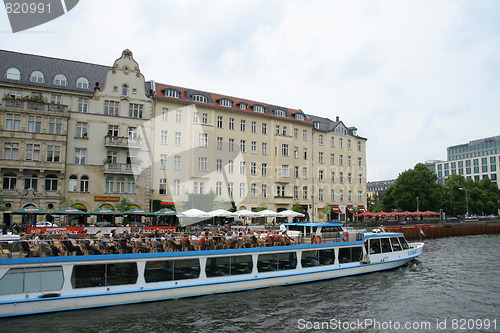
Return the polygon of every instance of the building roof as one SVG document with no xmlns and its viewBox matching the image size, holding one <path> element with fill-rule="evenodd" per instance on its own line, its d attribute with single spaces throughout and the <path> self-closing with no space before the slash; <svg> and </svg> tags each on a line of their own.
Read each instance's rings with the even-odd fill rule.
<svg viewBox="0 0 500 333">
<path fill-rule="evenodd" d="M 292 109 L 273 105 L 266 103 L 240 98 L 214 93 L 175 86 L 160 83 L 156 83 L 155 98 L 185 104 L 192 104 L 236 112 L 257 115 L 263 115 L 268 117 L 292 121 L 296 121 L 310 125 L 313 125 L 308 116 L 300 109 Z M 165 96 L 165 90 L 172 90 L 178 92 L 178 97 Z M 192 99 L 194 95 L 206 96 L 206 102 L 197 101 Z M 263 112 L 254 111 L 256 106 L 262 106 Z M 229 104 L 221 104 L 222 101 L 229 101 Z M 242 109 L 239 105 L 245 105 L 247 109 Z M 299 115 L 302 115 L 304 119 L 302 121 Z"/>
<path fill-rule="evenodd" d="M 5 83 L 14 84 L 18 83 L 27 86 L 74 91 L 85 92 L 89 93 L 93 91 L 97 81 L 102 89 L 106 73 L 111 67 L 70 60 L 27 54 L 4 50 L 0 50 L 0 82 Z M 35 71 L 39 71 L 43 73 L 45 83 L 30 82 L 30 74 Z M 13 67 L 20 71 L 20 80 L 8 79 L 6 74 L 8 70 Z M 58 85 L 54 84 L 54 77 L 58 74 L 62 74 L 66 76 L 67 80 L 67 85 Z M 85 77 L 89 82 L 88 88 L 77 88 L 76 83 L 79 77 Z"/>
</svg>

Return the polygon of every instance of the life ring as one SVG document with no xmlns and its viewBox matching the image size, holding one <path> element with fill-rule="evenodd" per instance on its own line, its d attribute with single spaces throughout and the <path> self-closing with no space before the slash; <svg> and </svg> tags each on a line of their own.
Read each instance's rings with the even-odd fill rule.
<svg viewBox="0 0 500 333">
<path fill-rule="evenodd" d="M 315 235 L 314 240 L 314 244 L 321 244 L 323 243 L 322 236 L 320 235 Z"/>
<path fill-rule="evenodd" d="M 348 234 L 347 232 L 343 232 L 342 235 L 342 241 L 348 241 Z"/>
</svg>

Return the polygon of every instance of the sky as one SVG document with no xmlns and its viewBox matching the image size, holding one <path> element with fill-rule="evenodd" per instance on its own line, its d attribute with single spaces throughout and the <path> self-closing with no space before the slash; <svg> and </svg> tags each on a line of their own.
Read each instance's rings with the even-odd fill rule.
<svg viewBox="0 0 500 333">
<path fill-rule="evenodd" d="M 81 0 L 72 10 L 48 23 L 20 32 L 12 33 L 6 12 L 0 9 L 0 48 L 8 50 L 111 66 L 124 49 L 130 49 L 147 80 L 253 100 L 294 109 L 300 109 L 307 113 L 332 119 L 338 115 L 347 127 L 356 126 L 358 135 L 367 139 L 367 181 L 394 179 L 402 172 L 428 160 L 446 160 L 446 147 L 500 134 L 500 0 L 403 0 L 361 1 L 311 0 L 307 1 L 283 0 Z"/>
</svg>

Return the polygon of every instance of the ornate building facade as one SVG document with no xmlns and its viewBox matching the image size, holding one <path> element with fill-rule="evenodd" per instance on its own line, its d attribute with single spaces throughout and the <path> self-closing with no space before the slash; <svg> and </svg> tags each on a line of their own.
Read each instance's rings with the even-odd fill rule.
<svg viewBox="0 0 500 333">
<path fill-rule="evenodd" d="M 260 207 L 275 210 L 284 210 L 300 204 L 313 220 L 344 219 L 366 206 L 366 139 L 358 136 L 354 127 L 347 127 L 338 117 L 334 120 L 307 114 L 300 110 L 145 80 L 131 52 L 126 49 L 111 67 L 0 50 L 0 91 L 3 95 L 0 105 L 0 170 L 2 182 L 2 195 L 8 209 L 2 214 L 6 224 L 20 218 L 11 212 L 30 204 L 51 212 L 69 205 L 87 211 L 103 207 L 115 208 L 117 203 L 125 198 L 138 207 L 151 211 L 154 201 L 170 202 L 179 207 L 192 195 L 211 195 L 219 207 L 254 210 Z"/>
</svg>

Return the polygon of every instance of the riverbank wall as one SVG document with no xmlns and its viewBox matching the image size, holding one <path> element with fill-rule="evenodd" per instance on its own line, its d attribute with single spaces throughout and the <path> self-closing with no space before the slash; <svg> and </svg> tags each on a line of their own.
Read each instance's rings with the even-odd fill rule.
<svg viewBox="0 0 500 333">
<path fill-rule="evenodd" d="M 484 234 L 496 234 L 500 233 L 500 221 L 494 221 L 496 222 L 484 223 L 469 223 L 437 224 L 407 225 L 384 227 L 388 231 L 402 232 L 405 236 L 405 238 L 410 240 L 431 238 L 435 238 L 453 236 L 473 235 Z"/>
</svg>

